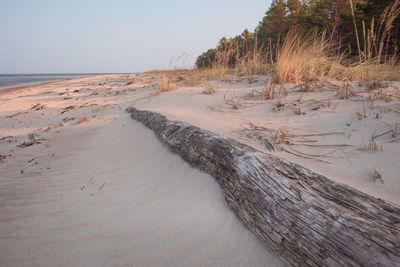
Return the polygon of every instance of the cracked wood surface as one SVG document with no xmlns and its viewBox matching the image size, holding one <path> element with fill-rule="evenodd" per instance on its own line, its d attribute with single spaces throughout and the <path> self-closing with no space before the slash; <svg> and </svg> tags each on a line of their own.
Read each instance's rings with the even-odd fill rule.
<svg viewBox="0 0 400 267">
<path fill-rule="evenodd" d="M 336 183 L 327 178 L 301 166 L 269 154 L 263 153 L 234 140 L 179 121 L 171 121 L 161 114 L 149 111 L 141 111 L 131 107 L 127 109 L 133 118 L 141 122 L 151 129 L 163 143 L 193 166 L 212 175 L 221 186 L 228 204 L 249 229 L 265 244 L 278 253 L 293 266 L 400 266 L 400 208 L 383 200 L 372 197 L 348 186 Z"/>
</svg>

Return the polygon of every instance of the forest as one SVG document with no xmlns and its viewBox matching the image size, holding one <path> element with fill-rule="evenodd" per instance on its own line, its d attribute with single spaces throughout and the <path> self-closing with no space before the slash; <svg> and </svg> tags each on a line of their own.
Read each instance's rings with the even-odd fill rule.
<svg viewBox="0 0 400 267">
<path fill-rule="evenodd" d="M 387 79 L 394 79 L 398 77 L 394 68 L 398 66 L 400 38 L 400 0 L 274 0 L 257 27 L 252 31 L 245 29 L 241 34 L 231 38 L 222 37 L 216 47 L 212 48 L 198 56 L 195 66 L 200 69 L 209 68 L 239 68 L 245 72 L 260 73 L 264 74 L 276 68 L 278 62 L 283 63 L 287 57 L 294 59 L 296 55 L 319 59 L 319 60 L 303 64 L 322 64 L 323 68 L 317 72 L 310 75 L 325 75 L 336 78 L 347 71 L 345 67 L 353 66 L 352 78 L 358 78 L 366 66 L 380 66 L 379 72 Z M 293 80 L 282 77 L 283 81 Z"/>
</svg>

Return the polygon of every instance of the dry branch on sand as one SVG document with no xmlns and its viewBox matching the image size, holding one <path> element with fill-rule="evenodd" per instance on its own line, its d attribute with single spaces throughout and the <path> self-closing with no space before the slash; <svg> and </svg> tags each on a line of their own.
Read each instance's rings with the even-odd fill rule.
<svg viewBox="0 0 400 267">
<path fill-rule="evenodd" d="M 239 98 L 240 97 L 235 96 L 235 97 L 229 99 L 225 97 L 227 96 L 225 94 L 224 96 L 224 100 L 226 104 L 232 106 L 233 109 L 237 110 L 241 106 L 241 102 Z"/>
<path fill-rule="evenodd" d="M 344 134 L 344 132 L 317 133 L 311 134 L 297 134 L 291 133 L 289 129 L 284 127 L 276 129 L 258 126 L 248 121 L 244 126 L 242 130 L 236 131 L 240 134 L 257 141 L 264 145 L 266 149 L 276 152 L 277 151 L 284 151 L 298 156 L 320 161 L 326 162 L 317 158 L 321 157 L 328 157 L 342 148 L 352 146 L 347 144 L 308 144 L 319 142 L 315 138 L 310 137 L 318 137 L 330 135 Z M 312 154 L 301 152 L 292 146 L 306 146 L 316 148 L 335 148 L 332 150 L 322 154 Z"/>
<path fill-rule="evenodd" d="M 251 107 L 257 105 L 261 105 L 265 103 L 266 102 L 254 102 L 242 101 L 249 98 L 246 96 L 243 97 L 235 96 L 231 98 L 228 98 L 226 93 L 225 95 L 224 93 L 224 103 L 232 108 L 232 109 L 237 110 L 241 109 L 242 108 L 246 108 Z M 225 108 L 216 106 L 218 107 L 208 107 L 211 108 L 213 110 L 217 111 L 221 111 L 225 110 Z"/>
</svg>

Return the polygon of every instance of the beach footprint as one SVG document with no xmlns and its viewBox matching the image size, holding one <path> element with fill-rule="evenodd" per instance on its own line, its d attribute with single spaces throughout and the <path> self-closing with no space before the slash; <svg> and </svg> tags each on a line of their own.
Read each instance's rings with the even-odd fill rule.
<svg viewBox="0 0 400 267">
<path fill-rule="evenodd" d="M 94 197 L 94 196 L 99 194 L 103 195 L 104 189 L 106 185 L 106 183 L 104 182 L 100 182 L 95 180 L 93 177 L 89 179 L 86 185 L 82 185 L 80 188 L 80 191 L 84 193 L 87 197 Z"/>
</svg>

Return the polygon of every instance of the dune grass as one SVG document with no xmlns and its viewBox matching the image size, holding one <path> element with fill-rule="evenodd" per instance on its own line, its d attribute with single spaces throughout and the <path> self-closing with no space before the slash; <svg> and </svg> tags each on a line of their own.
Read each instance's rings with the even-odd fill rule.
<svg viewBox="0 0 400 267">
<path fill-rule="evenodd" d="M 281 49 L 280 49 L 277 57 L 276 72 L 280 83 L 294 83 L 299 84 L 320 77 L 326 76 L 331 73 L 331 69 L 337 62 L 337 58 L 333 56 L 329 56 L 329 50 L 330 44 L 326 39 L 324 34 L 318 34 L 308 35 L 301 32 L 294 31 L 290 31 L 286 37 Z"/>
<path fill-rule="evenodd" d="M 159 93 L 171 91 L 177 89 L 177 86 L 173 81 L 172 75 L 168 75 L 168 77 L 163 74 L 160 78 L 158 84 L 158 85 L 157 93 Z"/>
<path fill-rule="evenodd" d="M 249 51 L 244 55 L 238 56 L 238 48 L 229 46 L 222 50 L 216 52 L 214 60 L 211 67 L 201 69 L 165 71 L 161 74 L 174 78 L 162 79 L 159 85 L 160 91 L 169 91 L 174 89 L 173 82 L 182 82 L 188 86 L 194 86 L 201 85 L 210 80 L 224 81 L 227 75 L 245 76 L 250 84 L 254 81 L 254 75 L 260 74 L 270 76 L 275 84 L 293 83 L 303 85 L 306 91 L 313 87 L 315 83 L 329 79 L 333 79 L 341 81 L 360 81 L 364 83 L 371 81 L 400 80 L 400 62 L 396 50 L 393 54 L 388 53 L 387 45 L 390 40 L 394 22 L 400 15 L 400 0 L 395 0 L 386 8 L 378 22 L 372 19 L 369 30 L 363 27 L 363 46 L 358 42 L 358 56 L 351 56 L 347 48 L 342 47 L 323 32 L 306 32 L 295 26 L 283 39 L 282 44 L 274 48 L 270 45 L 263 49 L 256 47 Z"/>
</svg>

